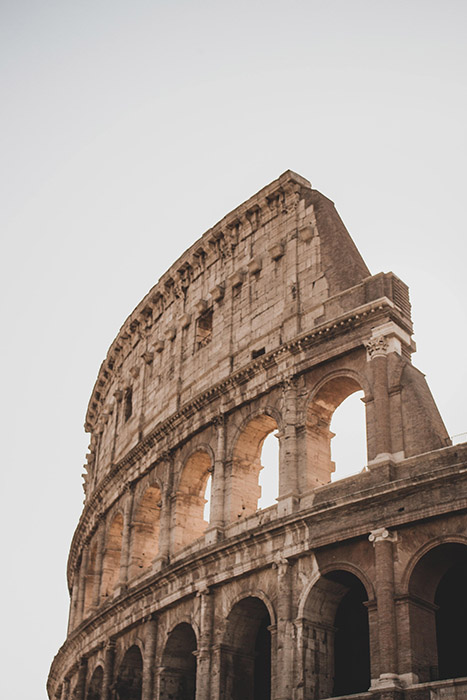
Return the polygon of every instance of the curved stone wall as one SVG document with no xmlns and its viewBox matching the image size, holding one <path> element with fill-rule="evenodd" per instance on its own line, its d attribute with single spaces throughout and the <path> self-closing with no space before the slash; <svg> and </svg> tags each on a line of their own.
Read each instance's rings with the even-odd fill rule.
<svg viewBox="0 0 467 700">
<path fill-rule="evenodd" d="M 100 369 L 88 409 L 85 425 L 91 436 L 85 479 L 85 505 L 69 552 L 68 579 L 71 596 L 68 638 L 52 665 L 48 688 L 50 698 L 150 700 L 322 698 L 390 687 L 397 692 L 431 680 L 429 668 L 436 665 L 435 651 L 424 651 L 413 638 L 416 613 L 403 579 L 421 540 L 432 541 L 441 526 L 457 544 L 435 543 L 446 561 L 464 562 L 461 505 L 466 493 L 458 461 L 465 461 L 466 449 L 452 446 L 423 376 L 410 362 L 414 347 L 407 286 L 391 273 L 371 275 L 330 201 L 289 170 L 214 226 L 172 266 L 125 322 Z M 361 474 L 332 484 L 331 417 L 346 397 L 361 389 L 365 397 L 368 465 Z M 279 443 L 279 482 L 276 505 L 258 510 L 261 451 L 265 438 L 276 430 Z M 205 520 L 206 486 L 211 483 L 209 520 Z M 425 608 L 435 604 L 427 592 Z M 408 619 L 399 616 L 404 604 Z"/>
</svg>

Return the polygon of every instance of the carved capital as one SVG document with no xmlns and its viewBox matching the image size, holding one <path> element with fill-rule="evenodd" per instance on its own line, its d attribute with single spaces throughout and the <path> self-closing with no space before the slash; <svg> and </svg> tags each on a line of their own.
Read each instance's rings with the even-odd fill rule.
<svg viewBox="0 0 467 700">
<path fill-rule="evenodd" d="M 222 412 L 220 412 L 214 416 L 212 420 L 213 425 L 217 427 L 221 427 L 225 425 L 225 414 Z"/>
<path fill-rule="evenodd" d="M 276 568 L 278 572 L 278 576 L 281 577 L 285 576 L 287 573 L 291 564 L 288 559 L 284 557 L 279 553 L 275 558 L 273 564 L 273 568 Z"/>
<path fill-rule="evenodd" d="M 367 352 L 367 359 L 370 360 L 374 359 L 377 357 L 386 356 L 389 350 L 389 344 L 386 336 L 382 335 L 381 336 L 373 337 L 368 340 L 365 345 Z"/>
<path fill-rule="evenodd" d="M 368 538 L 370 542 L 372 542 L 374 546 L 375 543 L 387 541 L 389 542 L 393 542 L 397 541 L 397 533 L 388 531 L 385 527 L 381 527 L 376 529 L 371 532 Z"/>
</svg>

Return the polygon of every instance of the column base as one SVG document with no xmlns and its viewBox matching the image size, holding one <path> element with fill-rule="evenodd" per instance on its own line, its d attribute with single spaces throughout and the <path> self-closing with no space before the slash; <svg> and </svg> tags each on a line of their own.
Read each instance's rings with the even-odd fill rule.
<svg viewBox="0 0 467 700">
<path fill-rule="evenodd" d="M 208 528 L 205 532 L 205 544 L 208 545 L 214 544 L 223 539 L 224 537 L 224 528 L 219 526 L 213 526 Z"/>
<path fill-rule="evenodd" d="M 293 493 L 284 496 L 277 499 L 277 513 L 278 517 L 283 517 L 297 511 L 300 500 L 298 494 Z"/>
<path fill-rule="evenodd" d="M 368 462 L 368 466 L 370 469 L 373 467 L 386 462 L 390 462 L 397 463 L 405 459 L 405 455 L 404 451 L 400 451 L 395 453 L 380 453 L 373 459 Z"/>
<path fill-rule="evenodd" d="M 372 679 L 371 682 L 370 691 L 377 691 L 384 689 L 403 690 L 404 684 L 398 674 L 388 673 L 382 673 L 378 679 Z"/>
</svg>

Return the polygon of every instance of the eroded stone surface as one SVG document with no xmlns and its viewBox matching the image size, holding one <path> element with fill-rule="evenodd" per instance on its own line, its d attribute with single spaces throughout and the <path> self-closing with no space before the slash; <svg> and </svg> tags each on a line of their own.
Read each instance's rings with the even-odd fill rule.
<svg viewBox="0 0 467 700">
<path fill-rule="evenodd" d="M 85 476 L 85 505 L 71 547 L 67 574 L 71 597 L 68 638 L 52 663 L 48 686 L 50 700 L 170 700 L 304 700 L 344 696 L 421 700 L 435 697 L 451 700 L 467 696 L 467 667 L 454 648 L 465 643 L 450 606 L 467 579 L 466 486 L 467 445 L 452 446 L 423 376 L 410 362 L 414 347 L 407 286 L 392 273 L 371 275 L 330 201 L 289 170 L 215 225 L 168 270 L 125 322 L 101 366 L 85 420 L 91 436 Z M 366 413 L 368 468 L 358 475 L 331 484 L 330 418 L 343 400 L 362 389 Z M 262 443 L 270 432 L 277 431 L 280 447 L 277 505 L 258 511 Z M 210 519 L 204 520 L 205 489 L 212 479 Z"/>
</svg>

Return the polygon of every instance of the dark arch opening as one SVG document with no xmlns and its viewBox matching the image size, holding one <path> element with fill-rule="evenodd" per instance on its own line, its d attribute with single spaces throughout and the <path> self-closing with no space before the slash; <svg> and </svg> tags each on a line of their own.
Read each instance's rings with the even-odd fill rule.
<svg viewBox="0 0 467 700">
<path fill-rule="evenodd" d="M 436 612 L 436 630 L 438 657 L 438 667 L 439 679 L 467 677 L 467 562 L 464 561 L 451 567 L 443 576 L 437 588 L 434 601 L 438 608 Z"/>
<path fill-rule="evenodd" d="M 179 623 L 170 634 L 166 644 L 162 660 L 163 671 L 161 677 L 160 700 L 195 700 L 196 690 L 196 658 L 195 654 L 197 647 L 196 636 L 191 626 L 187 623 Z"/>
<path fill-rule="evenodd" d="M 271 700 L 271 637 L 269 629 L 271 622 L 270 616 L 264 603 L 259 598 L 249 597 L 237 603 L 232 609 L 228 617 L 221 660 L 222 696 L 225 700 Z"/>
<path fill-rule="evenodd" d="M 102 693 L 103 675 L 103 670 L 101 666 L 98 666 L 94 671 L 91 678 L 86 695 L 86 700 L 101 700 Z"/>
<path fill-rule="evenodd" d="M 304 646 L 303 667 L 303 680 L 305 688 L 305 697 L 320 699 L 367 691 L 370 685 L 370 654 L 368 612 L 365 603 L 368 600 L 366 590 L 361 581 L 352 573 L 342 570 L 335 570 L 321 577 L 311 589 L 304 607 L 302 633 Z"/>
<path fill-rule="evenodd" d="M 450 678 L 467 677 L 467 604 L 465 591 L 467 590 L 467 546 L 460 543 L 444 543 L 428 551 L 415 565 L 409 583 L 409 611 L 412 657 L 412 670 L 417 676 L 420 682 Z"/>
<path fill-rule="evenodd" d="M 119 669 L 116 684 L 116 692 L 117 700 L 141 700 L 142 694 L 142 676 L 143 662 L 140 650 L 135 644 L 127 650 L 121 663 Z"/>
<path fill-rule="evenodd" d="M 334 623 L 335 630 L 334 649 L 334 683 L 333 692 L 334 696 L 364 692 L 370 687 L 370 658 L 368 614 L 366 606 L 367 596 L 365 588 L 358 578 L 346 571 L 340 571 L 329 574 L 326 578 L 344 586 L 347 590 L 337 607 Z"/>
</svg>

